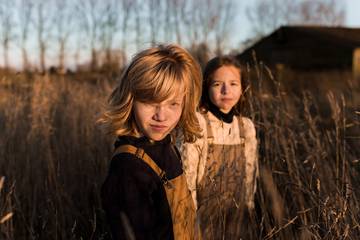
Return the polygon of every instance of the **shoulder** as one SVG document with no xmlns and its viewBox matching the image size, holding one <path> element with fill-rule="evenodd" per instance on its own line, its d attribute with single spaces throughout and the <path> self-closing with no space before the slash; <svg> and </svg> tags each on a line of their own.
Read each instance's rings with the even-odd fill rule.
<svg viewBox="0 0 360 240">
<path fill-rule="evenodd" d="M 127 176 L 128 175 L 133 172 L 140 167 L 136 166 L 140 164 L 137 158 L 133 155 L 129 153 L 122 152 L 120 153 L 116 153 L 111 159 L 109 170 L 109 174 L 114 175 L 124 176 L 125 172 Z"/>
<path fill-rule="evenodd" d="M 201 137 L 196 140 L 199 140 L 205 138 L 206 138 L 207 134 L 207 121 L 205 116 L 207 113 L 196 112 L 196 116 L 200 127 L 201 129 Z"/>
<path fill-rule="evenodd" d="M 141 159 L 131 153 L 123 152 L 113 155 L 111 162 L 108 177 L 111 178 L 117 179 L 116 181 L 119 186 L 125 189 L 131 188 L 133 187 L 139 191 L 146 192 L 152 192 L 160 186 L 160 179 L 156 173 L 152 170 L 150 166 Z"/>
<path fill-rule="evenodd" d="M 200 126 L 202 129 L 205 125 L 206 127 L 206 122 L 205 115 L 208 113 L 204 113 L 196 112 L 196 116 L 200 125 Z"/>
<path fill-rule="evenodd" d="M 126 153 L 122 152 L 117 154 L 112 157 L 108 174 L 102 186 L 102 196 L 104 200 L 112 202 L 117 199 L 131 199 L 136 196 L 141 192 L 141 194 L 149 194 L 158 189 L 160 185 L 160 180 L 156 174 L 140 159 L 134 155 L 130 153 Z"/>
<path fill-rule="evenodd" d="M 253 122 L 250 118 L 244 117 L 240 117 L 237 119 L 242 122 L 246 138 L 247 137 L 254 137 L 256 136 L 256 132 L 254 123 Z"/>
<path fill-rule="evenodd" d="M 128 176 L 137 177 L 141 176 L 140 178 L 144 180 L 145 180 L 149 177 L 156 177 L 156 175 L 151 169 L 144 161 L 133 154 L 131 153 L 126 152 L 122 152 L 114 155 L 111 160 L 109 173 L 111 174 L 120 175 L 119 177 L 123 177 Z"/>
<path fill-rule="evenodd" d="M 205 140 L 207 139 L 207 127 L 206 120 L 203 114 L 199 112 L 196 112 L 196 116 L 200 127 L 201 128 L 200 137 L 196 138 L 195 142 L 184 142 L 183 139 L 178 139 L 176 143 L 176 145 L 181 153 L 182 156 L 186 155 L 190 149 L 188 148 L 193 148 L 193 147 L 205 144 Z"/>
</svg>

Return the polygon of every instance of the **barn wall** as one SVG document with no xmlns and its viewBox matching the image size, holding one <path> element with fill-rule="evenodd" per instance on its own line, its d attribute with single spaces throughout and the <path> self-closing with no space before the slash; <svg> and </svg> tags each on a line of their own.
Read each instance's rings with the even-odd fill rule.
<svg viewBox="0 0 360 240">
<path fill-rule="evenodd" d="M 355 78 L 360 79 L 360 47 L 359 47 L 355 49 L 353 53 L 353 74 Z"/>
</svg>

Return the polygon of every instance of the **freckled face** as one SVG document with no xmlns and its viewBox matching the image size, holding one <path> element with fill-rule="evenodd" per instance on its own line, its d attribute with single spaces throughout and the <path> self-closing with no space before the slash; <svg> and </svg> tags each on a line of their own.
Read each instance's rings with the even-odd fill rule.
<svg viewBox="0 0 360 240">
<path fill-rule="evenodd" d="M 233 66 L 222 66 L 214 72 L 209 88 L 209 95 L 210 101 L 220 109 L 223 113 L 227 113 L 236 105 L 239 100 L 242 93 L 241 79 L 241 75 L 239 69 Z"/>
<path fill-rule="evenodd" d="M 180 119 L 183 109 L 184 95 L 183 94 L 179 95 L 175 95 L 159 103 L 146 103 L 138 101 L 134 101 L 134 114 L 136 123 L 138 130 L 141 134 L 146 136 L 150 139 L 157 141 L 164 139 L 176 126 Z"/>
</svg>

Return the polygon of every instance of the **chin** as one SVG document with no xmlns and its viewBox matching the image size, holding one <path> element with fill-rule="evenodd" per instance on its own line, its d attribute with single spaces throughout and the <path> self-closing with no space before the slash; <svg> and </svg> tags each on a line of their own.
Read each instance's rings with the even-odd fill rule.
<svg viewBox="0 0 360 240">
<path fill-rule="evenodd" d="M 218 108 L 221 109 L 219 110 L 225 113 L 226 112 L 230 112 L 231 108 L 230 108 L 226 106 L 222 106 Z"/>
</svg>

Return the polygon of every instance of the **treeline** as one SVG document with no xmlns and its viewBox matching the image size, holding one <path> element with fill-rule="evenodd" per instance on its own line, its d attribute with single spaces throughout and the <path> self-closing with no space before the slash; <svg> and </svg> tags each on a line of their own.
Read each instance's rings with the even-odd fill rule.
<svg viewBox="0 0 360 240">
<path fill-rule="evenodd" d="M 2 66 L 6 69 L 15 64 L 25 70 L 39 70 L 43 72 L 49 67 L 54 66 L 62 72 L 68 65 L 81 67 L 86 59 L 86 68 L 92 71 L 102 66 L 111 66 L 115 68 L 124 64 L 129 53 L 133 53 L 149 45 L 153 45 L 159 42 L 174 42 L 184 46 L 193 51 L 207 51 L 217 55 L 229 50 L 229 39 L 239 39 L 240 30 L 247 24 L 243 22 L 247 17 L 252 30 L 249 34 L 249 39 L 245 44 L 250 44 L 279 26 L 289 24 L 305 24 L 340 25 L 344 24 L 345 14 L 344 3 L 333 0 L 277 0 L 273 1 L 257 0 L 251 3 L 243 1 L 229 0 L 105 0 L 16 0 L 12 1 L 0 0 L 0 43 Z"/>
<path fill-rule="evenodd" d="M 203 42 L 219 51 L 224 48 L 227 32 L 231 29 L 236 7 L 236 1 L 232 0 L 219 1 L 215 0 L 107 0 L 100 1 L 94 0 L 51 0 L 47 1 L 37 0 L 18 0 L 14 1 L 0 0 L 0 38 L 3 55 L 3 63 L 5 68 L 9 67 L 11 54 L 15 49 L 20 50 L 23 70 L 34 67 L 33 57 L 38 58 L 40 70 L 44 71 L 48 65 L 47 62 L 50 58 L 62 70 L 69 61 L 79 64 L 85 57 L 90 59 L 90 66 L 93 70 L 99 64 L 115 62 L 120 64 L 125 61 L 127 52 L 139 50 L 148 44 L 154 44 L 158 42 L 175 42 L 190 47 Z"/>
</svg>

